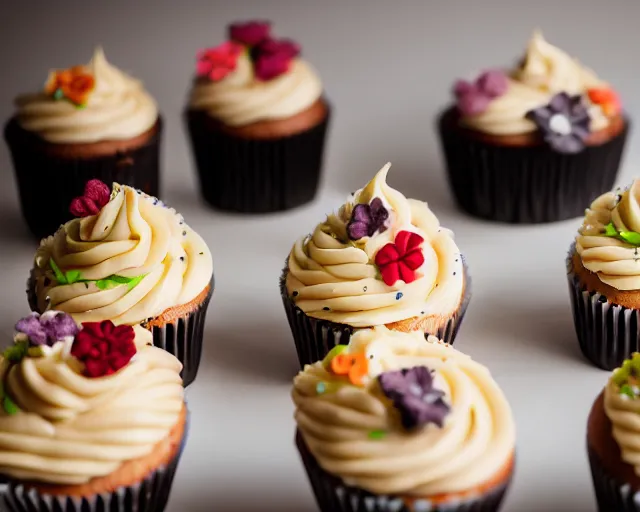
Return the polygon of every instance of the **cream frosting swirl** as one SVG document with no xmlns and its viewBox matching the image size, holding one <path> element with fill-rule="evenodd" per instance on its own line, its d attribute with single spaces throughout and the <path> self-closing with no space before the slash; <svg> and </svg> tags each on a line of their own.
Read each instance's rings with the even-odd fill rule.
<svg viewBox="0 0 640 512">
<path fill-rule="evenodd" d="M 94 76 L 95 88 L 90 94 L 85 107 L 79 108 L 67 101 L 57 100 L 44 93 L 21 95 L 16 99 L 18 123 L 25 129 L 38 135 L 49 142 L 58 143 L 89 143 L 111 140 L 125 140 L 138 136 L 150 129 L 157 121 L 158 111 L 155 101 L 145 90 L 140 82 L 127 75 L 107 62 L 102 49 L 97 48 L 90 62 L 85 67 L 87 72 Z"/>
<path fill-rule="evenodd" d="M 547 105 L 555 94 L 565 92 L 571 95 L 585 95 L 584 101 L 587 103 L 591 122 L 590 130 L 595 131 L 608 127 L 609 121 L 601 107 L 591 103 L 585 94 L 589 88 L 609 87 L 590 70 L 584 67 L 575 59 L 545 40 L 540 31 L 535 31 L 529 43 L 526 54 L 520 66 L 509 73 L 509 85 L 505 93 L 491 101 L 485 111 L 479 114 L 464 116 L 461 121 L 463 125 L 478 131 L 494 135 L 513 135 L 529 133 L 537 130 L 536 124 L 524 116 L 531 110 Z"/>
<path fill-rule="evenodd" d="M 54 236 L 44 240 L 36 254 L 33 274 L 39 311 L 51 308 L 71 314 L 78 323 L 108 319 L 117 324 L 135 324 L 159 315 L 168 308 L 189 303 L 205 290 L 211 280 L 213 269 L 211 253 L 202 238 L 185 223 L 182 217 L 156 199 L 127 186 L 115 184 L 111 199 L 97 215 L 72 220 L 60 228 Z M 62 272 L 79 271 L 79 280 L 71 284 L 60 284 L 52 270 L 51 259 Z M 121 278 L 107 280 L 114 275 Z"/>
<path fill-rule="evenodd" d="M 134 329 L 137 352 L 128 365 L 110 376 L 91 378 L 82 375 L 82 364 L 69 354 L 74 338 L 70 337 L 45 349 L 44 357 L 25 357 L 20 363 L 10 364 L 5 360 L 0 361 L 0 374 L 7 392 L 19 407 L 18 413 L 9 415 L 0 409 L 0 473 L 21 480 L 32 480 L 57 484 L 83 484 L 92 478 L 108 475 L 117 469 L 123 462 L 149 454 L 157 443 L 165 439 L 177 423 L 184 404 L 182 381 L 180 377 L 181 363 L 168 352 L 152 346 L 151 333 L 137 325 Z"/>
<path fill-rule="evenodd" d="M 409 496 L 426 496 L 467 491 L 484 484 L 506 467 L 513 455 L 515 447 L 515 426 L 511 411 L 504 395 L 486 368 L 460 352 L 430 336 L 426 343 L 421 333 L 399 333 L 380 327 L 355 332 L 345 353 L 352 354 L 363 352 L 368 362 L 368 371 L 361 386 L 351 385 L 348 380 L 333 373 L 320 362 L 306 367 L 294 380 L 293 399 L 296 406 L 295 418 L 306 445 L 324 470 L 342 479 L 345 483 L 379 494 L 397 494 Z M 384 372 L 411 368 L 424 366 L 434 371 L 434 386 L 444 392 L 444 399 L 451 407 L 441 427 L 431 423 L 416 431 L 406 431 L 399 420 L 398 412 L 382 392 L 377 377 Z M 373 431 L 385 433 L 382 437 L 369 435 Z M 318 383 L 325 392 L 318 393 Z"/>
<path fill-rule="evenodd" d="M 310 316 L 356 327 L 367 327 L 395 322 L 415 317 L 436 316 L 451 316 L 459 307 L 465 286 L 462 257 L 450 231 L 440 226 L 439 222 L 426 203 L 407 198 L 398 191 L 388 186 L 386 180 L 390 163 L 381 169 L 370 183 L 356 193 L 341 209 L 316 227 L 312 235 L 297 240 L 289 256 L 286 289 L 298 307 Z M 375 255 L 385 245 L 393 242 L 399 231 L 410 231 L 423 237 L 422 251 L 425 261 L 416 271 L 417 279 L 410 283 L 400 280 L 390 286 L 378 277 Z M 353 242 L 347 235 L 347 227 L 355 204 L 369 204 L 374 198 L 379 198 L 389 213 L 388 229 Z"/>
<path fill-rule="evenodd" d="M 317 74 L 307 62 L 299 58 L 293 60 L 287 72 L 273 79 L 265 81 L 258 80 L 255 76 L 250 58 L 245 52 L 238 59 L 235 70 L 218 82 L 201 79 L 196 79 L 193 85 L 189 102 L 190 109 L 205 111 L 212 117 L 229 126 L 242 126 L 258 121 L 284 119 L 297 114 L 312 106 L 322 95 L 322 84 Z"/>
<path fill-rule="evenodd" d="M 581 259 L 584 268 L 596 274 L 602 282 L 619 290 L 640 290 L 640 263 L 639 248 L 625 241 L 605 234 L 606 226 L 612 223 L 618 232 L 640 232 L 640 180 L 635 180 L 630 187 L 619 194 L 608 192 L 595 199 L 586 212 L 584 221 L 576 238 L 576 250 Z"/>
</svg>

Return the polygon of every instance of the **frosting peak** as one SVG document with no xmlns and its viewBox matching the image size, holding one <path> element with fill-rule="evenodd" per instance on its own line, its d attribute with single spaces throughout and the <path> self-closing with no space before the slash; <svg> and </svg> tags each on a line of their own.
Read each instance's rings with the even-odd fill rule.
<svg viewBox="0 0 640 512">
<path fill-rule="evenodd" d="M 379 494 L 393 494 L 421 497 L 468 490 L 482 484 L 509 464 L 515 447 L 515 426 L 508 403 L 487 369 L 462 353 L 430 336 L 426 343 L 422 333 L 400 333 L 381 327 L 356 331 L 348 346 L 339 346 L 321 362 L 306 366 L 294 380 L 292 397 L 296 406 L 295 419 L 307 446 L 322 468 L 351 485 Z M 347 373 L 348 361 L 355 361 Z"/>
<path fill-rule="evenodd" d="M 75 219 L 62 226 L 54 236 L 43 240 L 35 258 L 34 278 L 39 310 L 43 311 L 49 307 L 71 314 L 77 322 L 96 321 L 110 319 L 119 324 L 135 324 L 157 316 L 168 308 L 189 303 L 205 290 L 213 273 L 211 253 L 202 238 L 185 223 L 182 217 L 156 199 L 127 186 L 115 184 L 110 200 L 97 214 Z"/>
<path fill-rule="evenodd" d="M 449 316 L 458 308 L 464 288 L 462 259 L 451 232 L 441 227 L 436 217 L 424 202 L 410 199 L 388 185 L 386 179 L 390 164 L 386 164 L 367 185 L 353 195 L 338 211 L 316 227 L 312 235 L 298 240 L 289 255 L 286 285 L 288 293 L 298 307 L 310 316 L 356 327 L 366 327 L 431 315 Z"/>
<path fill-rule="evenodd" d="M 157 122 L 158 112 L 155 102 L 143 88 L 142 84 L 108 63 L 102 49 L 98 47 L 89 63 L 84 66 L 78 66 L 69 70 L 51 72 L 49 83 L 56 78 L 61 86 L 48 94 L 46 90 L 42 93 L 22 95 L 16 99 L 18 120 L 21 126 L 27 130 L 36 133 L 45 140 L 56 143 L 89 143 L 108 140 L 123 140 L 135 137 L 150 129 Z M 91 87 L 69 75 L 82 73 L 91 80 Z M 83 85 L 83 101 L 81 105 L 74 104 L 79 85 Z"/>
</svg>

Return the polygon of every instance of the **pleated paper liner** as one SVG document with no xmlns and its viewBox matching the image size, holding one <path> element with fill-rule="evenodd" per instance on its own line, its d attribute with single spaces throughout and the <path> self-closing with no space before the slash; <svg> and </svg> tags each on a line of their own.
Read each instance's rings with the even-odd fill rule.
<svg viewBox="0 0 640 512">
<path fill-rule="evenodd" d="M 632 489 L 629 484 L 620 482 L 610 476 L 603 467 L 596 453 L 588 446 L 588 454 L 594 488 L 599 512 L 640 512 L 640 491 Z"/>
<path fill-rule="evenodd" d="M 183 364 L 182 377 L 185 388 L 194 381 L 197 375 L 201 359 L 205 323 L 208 306 L 214 290 L 215 280 L 212 275 L 208 294 L 199 306 L 191 312 L 161 326 L 155 326 L 151 328 L 154 346 L 161 348 L 174 355 Z M 41 313 L 38 308 L 34 290 L 34 281 L 30 277 L 27 287 L 27 295 L 31 310 Z"/>
<path fill-rule="evenodd" d="M 288 273 L 288 263 L 284 268 L 280 281 L 280 291 L 284 307 L 294 340 L 301 369 L 307 364 L 312 364 L 324 358 L 335 345 L 342 344 L 348 344 L 351 336 L 355 329 L 351 326 L 314 318 L 303 312 L 288 295 L 286 287 L 286 277 Z M 437 337 L 446 343 L 453 344 L 471 298 L 471 280 L 464 256 L 462 260 L 465 279 L 465 291 L 459 308 L 446 323 L 433 333 L 425 333 L 425 337 L 431 334 Z"/>
<path fill-rule="evenodd" d="M 304 132 L 287 137 L 271 140 L 246 139 L 227 134 L 213 124 L 206 113 L 189 111 L 185 115 L 200 183 L 200 189 L 204 200 L 216 209 L 245 213 L 262 213 L 288 210 L 312 201 L 316 195 L 321 173 L 326 134 L 330 117 L 329 111 L 324 121 Z"/>
<path fill-rule="evenodd" d="M 640 321 L 639 310 L 625 307 L 608 302 L 605 296 L 597 292 L 590 292 L 582 284 L 573 270 L 572 257 L 575 251 L 575 243 L 570 250 L 567 260 L 567 274 L 569 290 L 575 329 L 581 351 L 590 362 L 601 369 L 610 371 L 620 366 L 633 352 L 640 351 Z"/>
<path fill-rule="evenodd" d="M 157 469 L 142 481 L 129 486 L 121 487 L 112 492 L 107 492 L 86 497 L 62 496 L 43 494 L 32 488 L 27 488 L 18 482 L 9 481 L 7 489 L 3 496 L 4 503 L 9 512 L 163 512 L 168 502 L 174 477 L 187 440 L 190 420 L 188 416 L 180 449 L 172 461 L 167 465 Z"/>
<path fill-rule="evenodd" d="M 458 127 L 456 109 L 448 109 L 439 117 L 439 129 L 450 186 L 460 207 L 471 215 L 490 220 L 511 223 L 539 223 L 559 221 L 584 215 L 584 210 L 598 195 L 613 188 L 630 127 L 628 118 L 622 131 L 604 144 L 587 147 L 578 154 L 561 154 L 544 145 L 525 147 L 508 147 L 491 144 L 474 138 Z"/>
<path fill-rule="evenodd" d="M 159 192 L 160 145 L 162 132 L 162 118 L 158 119 L 156 133 L 143 145 L 131 150 L 107 156 L 101 156 L 94 158 L 67 158 L 52 155 L 46 152 L 46 146 L 36 140 L 35 136 L 20 127 L 14 117 L 5 127 L 5 138 L 10 149 L 17 183 L 23 217 L 32 233 L 40 239 L 52 234 L 64 223 L 72 218 L 69 208 L 72 199 L 83 194 L 85 183 L 92 179 L 99 179 L 109 185 L 113 182 L 129 185 L 157 197 Z"/>
<path fill-rule="evenodd" d="M 364 490 L 346 485 L 343 481 L 323 470 L 308 449 L 300 433 L 296 432 L 296 443 L 308 476 L 320 512 L 494 512 L 498 510 L 506 492 L 510 481 L 498 485 L 481 495 L 473 495 L 466 499 L 460 499 L 452 500 L 441 503 L 433 503 L 427 499 L 419 499 L 411 500 L 391 495 L 377 495 Z"/>
</svg>

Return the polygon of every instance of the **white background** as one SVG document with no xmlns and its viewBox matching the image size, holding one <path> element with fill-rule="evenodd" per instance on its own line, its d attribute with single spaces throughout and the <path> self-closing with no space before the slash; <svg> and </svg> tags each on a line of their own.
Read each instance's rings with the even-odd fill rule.
<svg viewBox="0 0 640 512">
<path fill-rule="evenodd" d="M 453 229 L 473 275 L 473 298 L 455 346 L 488 366 L 510 400 L 518 427 L 517 472 L 503 510 L 512 511 L 595 511 L 595 506 L 585 449 L 585 424 L 590 405 L 605 382 L 608 374 L 589 366 L 581 356 L 573 330 L 565 274 L 565 255 L 580 220 L 530 227 L 497 225 L 469 218 L 456 210 L 447 186 L 434 127 L 434 116 L 447 103 L 452 80 L 490 66 L 509 65 L 521 56 L 533 28 L 540 26 L 549 40 L 577 56 L 618 88 L 631 116 L 640 108 L 638 62 L 640 2 L 627 0 L 485 1 L 339 1 L 142 1 L 12 2 L 0 12 L 0 119 L 9 119 L 14 95 L 41 87 L 49 69 L 87 62 L 95 44 L 103 44 L 108 60 L 141 78 L 158 101 L 166 120 L 163 200 L 176 207 L 208 243 L 213 253 L 217 283 L 206 326 L 204 355 L 198 378 L 187 394 L 192 414 L 191 434 L 173 489 L 169 512 L 227 511 L 305 512 L 316 508 L 293 442 L 294 424 L 289 391 L 298 361 L 278 292 L 278 277 L 291 244 L 342 203 L 349 192 L 363 186 L 386 161 L 393 162 L 389 183 L 409 196 L 426 200 L 445 226 Z M 285 214 L 244 217 L 213 212 L 200 202 L 181 117 L 198 48 L 220 44 L 227 21 L 264 18 L 274 20 L 276 33 L 300 41 L 304 54 L 319 70 L 334 110 L 322 190 L 314 204 Z M 7 148 L 0 144 L 0 278 L 1 282 L 0 345 L 10 343 L 14 321 L 28 312 L 24 289 L 35 245 L 21 220 Z M 619 184 L 631 181 L 638 152 L 631 137 Z"/>
</svg>

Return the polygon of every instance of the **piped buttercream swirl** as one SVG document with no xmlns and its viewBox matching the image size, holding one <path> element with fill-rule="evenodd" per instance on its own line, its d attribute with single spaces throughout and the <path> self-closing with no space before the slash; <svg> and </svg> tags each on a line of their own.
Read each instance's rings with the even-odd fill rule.
<svg viewBox="0 0 640 512">
<path fill-rule="evenodd" d="M 324 470 L 340 478 L 347 484 L 378 494 L 428 496 L 466 491 L 484 483 L 499 473 L 510 462 L 515 446 L 515 426 L 511 411 L 504 395 L 486 368 L 460 352 L 430 336 L 426 343 L 422 333 L 401 333 L 379 327 L 357 331 L 352 337 L 345 354 L 365 353 L 369 369 L 360 387 L 326 369 L 321 362 L 308 366 L 294 379 L 293 400 L 296 406 L 295 418 L 306 445 Z M 443 391 L 450 410 L 441 428 L 431 423 L 416 431 L 407 431 L 402 427 L 398 412 L 381 391 L 377 378 L 383 372 L 413 368 L 423 365 L 434 372 L 434 386 Z"/>
<path fill-rule="evenodd" d="M 93 75 L 95 82 L 95 89 L 90 93 L 87 103 L 81 109 L 66 100 L 58 100 L 44 93 L 21 95 L 16 99 L 18 123 L 25 129 L 37 134 L 42 138 L 52 143 L 89 143 L 112 140 L 126 140 L 142 134 L 151 128 L 157 121 L 158 111 L 155 101 L 145 90 L 141 83 L 108 63 L 102 50 L 97 48 L 90 62 L 85 67 L 87 73 Z"/>
<path fill-rule="evenodd" d="M 81 364 L 69 354 L 74 337 L 46 348 L 44 357 L 26 357 L 20 363 L 10 364 L 3 359 L 0 363 L 0 374 L 7 392 L 21 409 L 16 414 L 8 415 L 0 410 L 0 473 L 21 480 L 32 480 L 57 484 L 83 484 L 92 478 L 108 475 L 117 469 L 123 462 L 149 454 L 156 444 L 165 438 L 178 421 L 184 404 L 182 381 L 180 377 L 181 363 L 168 352 L 152 346 L 151 333 L 137 325 L 134 329 L 137 353 L 128 365 L 113 375 L 97 378 L 89 378 L 82 375 Z"/>
<path fill-rule="evenodd" d="M 387 185 L 386 177 L 391 164 L 387 164 L 366 187 L 360 190 L 335 214 L 329 215 L 325 221 L 317 226 L 311 236 L 302 238 L 296 242 L 289 256 L 286 286 L 289 295 L 301 310 L 313 317 L 358 327 L 367 327 L 395 322 L 415 317 L 452 314 L 460 305 L 465 285 L 461 255 L 450 231 L 440 226 L 439 221 L 424 202 L 406 198 L 403 194 Z M 400 231 L 410 231 L 424 238 L 422 246 L 424 262 L 416 271 L 417 278 L 409 284 L 401 280 L 390 286 L 380 279 L 374 256 L 382 247 L 394 240 Z M 379 198 L 389 212 L 388 229 L 353 242 L 347 235 L 347 227 L 355 204 L 369 204 L 375 198 Z"/>
<path fill-rule="evenodd" d="M 180 215 L 157 200 L 130 187 L 115 184 L 110 202 L 96 215 L 72 220 L 60 228 L 54 236 L 44 240 L 36 254 L 33 274 L 39 311 L 51 308 L 71 314 L 78 323 L 108 319 L 117 324 L 135 324 L 159 315 L 168 308 L 189 303 L 205 290 L 211 280 L 213 269 L 211 253 L 203 239 L 185 223 Z M 52 260 L 63 274 L 76 270 L 79 274 L 72 284 L 59 282 L 53 270 Z"/>
</svg>

